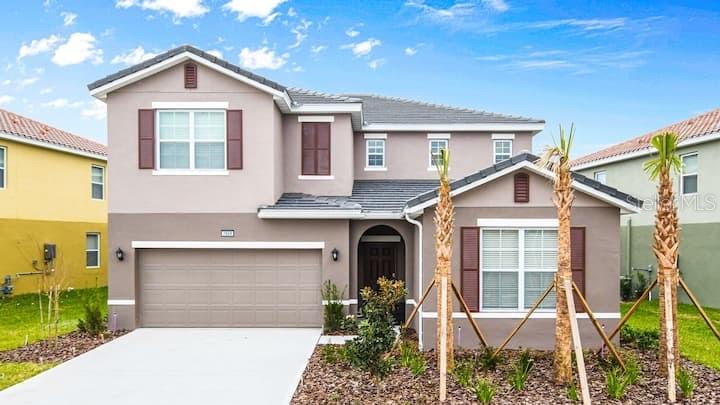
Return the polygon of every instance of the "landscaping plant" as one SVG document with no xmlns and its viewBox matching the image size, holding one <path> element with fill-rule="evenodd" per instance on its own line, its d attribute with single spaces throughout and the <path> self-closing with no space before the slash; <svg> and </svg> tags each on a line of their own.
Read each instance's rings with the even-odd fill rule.
<svg viewBox="0 0 720 405">
<path fill-rule="evenodd" d="M 483 378 L 477 379 L 473 388 L 473 392 L 478 402 L 486 405 L 491 403 L 495 395 L 496 390 L 493 384 L 489 381 Z"/>
<path fill-rule="evenodd" d="M 469 388 L 472 382 L 473 374 L 473 369 L 474 369 L 472 361 L 466 359 L 457 362 L 455 367 L 453 371 L 453 375 L 459 384 L 464 387 Z"/>
<path fill-rule="evenodd" d="M 658 349 L 659 335 L 658 330 L 644 330 L 636 329 L 626 324 L 620 331 L 620 338 L 622 343 L 631 344 L 641 350 Z"/>
<path fill-rule="evenodd" d="M 491 371 L 496 369 L 498 365 L 502 362 L 502 358 L 500 354 L 494 356 L 494 348 L 488 346 L 483 352 L 476 357 L 476 361 L 480 368 L 484 370 Z"/>
<path fill-rule="evenodd" d="M 606 371 L 605 376 L 608 396 L 612 399 L 621 399 L 625 394 L 626 390 L 630 384 L 630 380 L 624 372 L 618 367 L 613 367 Z"/>
<path fill-rule="evenodd" d="M 695 380 L 693 376 L 683 367 L 681 367 L 678 372 L 677 379 L 678 386 L 680 389 L 684 398 L 688 399 L 692 398 L 695 387 Z"/>
<path fill-rule="evenodd" d="M 343 300 L 345 289 L 341 291 L 332 281 L 328 280 L 322 284 L 321 294 L 322 298 L 326 303 L 324 306 L 324 332 L 334 332 L 342 330 L 345 318 Z"/>
<path fill-rule="evenodd" d="M 336 364 L 339 359 L 339 354 L 337 349 L 335 345 L 329 344 L 325 344 L 322 348 L 321 354 L 324 361 L 329 364 Z"/>
<path fill-rule="evenodd" d="M 100 336 L 106 329 L 106 324 L 102 309 L 102 305 L 98 300 L 94 298 L 84 301 L 83 304 L 83 309 L 84 313 L 82 318 L 78 320 L 77 326 L 79 331 L 95 336 Z"/>
<path fill-rule="evenodd" d="M 511 386 L 517 391 L 522 391 L 529 377 L 531 371 L 534 365 L 534 361 L 527 350 L 522 352 L 517 364 L 515 366 L 513 370 L 511 371 L 509 379 Z"/>
<path fill-rule="evenodd" d="M 575 382 L 571 382 L 567 387 L 567 392 L 566 390 L 567 397 L 570 401 L 577 402 L 580 400 L 579 394 L 577 386 Z"/>
<path fill-rule="evenodd" d="M 554 174 L 553 201 L 557 209 L 558 226 L 557 268 L 556 279 L 556 314 L 554 363 L 556 383 L 568 384 L 572 381 L 571 346 L 571 333 L 567 299 L 564 286 L 566 280 L 572 281 L 570 231 L 571 233 L 571 209 L 574 196 L 571 186 L 572 182 L 570 167 L 570 152 L 573 143 L 575 132 L 574 126 L 570 126 L 570 131 L 566 134 L 564 128 L 560 125 L 559 144 L 546 150 L 538 163 L 542 167 L 550 169 Z"/>
<path fill-rule="evenodd" d="M 419 353 L 413 357 L 411 357 L 409 362 L 408 367 L 413 375 L 413 376 L 418 377 L 424 373 L 427 368 L 426 361 L 424 357 Z"/>
</svg>

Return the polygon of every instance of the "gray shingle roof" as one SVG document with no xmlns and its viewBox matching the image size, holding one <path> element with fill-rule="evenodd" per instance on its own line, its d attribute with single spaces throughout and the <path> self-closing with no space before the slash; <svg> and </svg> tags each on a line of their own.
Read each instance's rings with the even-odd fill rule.
<svg viewBox="0 0 720 405">
<path fill-rule="evenodd" d="M 380 123 L 393 124 L 438 124 L 466 124 L 489 123 L 544 123 L 544 120 L 499 114 L 463 108 L 428 103 L 398 98 L 375 95 L 347 94 L 345 96 L 363 100 L 363 116 L 365 123 L 372 124 Z"/>
<path fill-rule="evenodd" d="M 292 100 L 301 104 L 323 104 L 346 103 L 357 103 L 362 101 L 360 99 L 346 96 L 336 95 L 299 88 L 288 88 L 287 91 Z"/>
<path fill-rule="evenodd" d="M 360 210 L 362 207 L 358 204 L 349 201 L 349 197 L 339 196 L 317 196 L 301 193 L 283 193 L 275 204 L 261 207 L 263 209 L 291 209 L 306 210 L 310 209 L 321 210 Z"/>
</svg>

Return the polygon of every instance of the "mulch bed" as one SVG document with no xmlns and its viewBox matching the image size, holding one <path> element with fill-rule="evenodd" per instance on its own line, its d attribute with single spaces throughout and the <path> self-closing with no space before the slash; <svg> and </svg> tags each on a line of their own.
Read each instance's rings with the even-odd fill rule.
<svg viewBox="0 0 720 405">
<path fill-rule="evenodd" d="M 318 346 L 313 354 L 292 400 L 292 404 L 399 404 L 438 403 L 438 385 L 439 377 L 432 351 L 425 353 L 428 368 L 424 374 L 416 379 L 408 370 L 396 365 L 390 375 L 383 380 L 376 380 L 366 372 L 354 369 L 344 364 L 328 364 L 322 359 L 321 350 Z M 545 351 L 532 351 L 535 365 L 523 391 L 519 392 L 513 391 L 508 381 L 508 373 L 516 364 L 519 351 L 503 351 L 503 361 L 495 371 L 478 371 L 476 375 L 491 380 L 497 389 L 492 404 L 573 404 L 567 398 L 565 388 L 554 385 L 552 381 L 553 370 L 552 353 Z M 638 360 L 642 371 L 639 382 L 628 388 L 622 401 L 608 399 L 606 390 L 605 377 L 597 356 L 590 354 L 585 356 L 592 399 L 594 403 L 613 404 L 663 404 L 666 393 L 666 380 L 659 375 L 655 352 L 643 352 L 637 351 L 633 353 Z M 708 368 L 683 359 L 681 364 L 695 377 L 696 385 L 693 399 L 683 402 L 678 390 L 679 403 L 705 404 L 720 403 L 720 372 Z M 461 386 L 449 375 L 448 380 L 448 404 L 472 404 L 477 403 L 470 390 Z M 472 350 L 456 354 L 462 356 L 472 355 Z"/>
<path fill-rule="evenodd" d="M 40 341 L 18 348 L 6 351 L 0 351 L 0 362 L 64 362 L 99 346 L 127 333 L 126 331 L 118 331 L 114 333 L 106 333 L 103 337 L 93 336 L 77 331 L 56 338 Z"/>
</svg>

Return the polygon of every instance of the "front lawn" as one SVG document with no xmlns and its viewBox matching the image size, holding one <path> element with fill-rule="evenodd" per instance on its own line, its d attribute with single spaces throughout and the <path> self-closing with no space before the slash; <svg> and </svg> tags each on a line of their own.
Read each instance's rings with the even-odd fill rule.
<svg viewBox="0 0 720 405">
<path fill-rule="evenodd" d="M 678 304 L 678 315 L 680 347 L 681 354 L 688 359 L 706 365 L 720 371 L 720 341 L 715 337 L 693 305 L 687 304 Z M 636 312 L 627 323 L 634 329 L 647 330 L 658 330 L 659 326 L 658 313 L 658 300 L 643 302 Z M 720 328 L 720 309 L 705 308 L 706 312 L 718 328 Z M 622 303 L 621 308 L 623 315 L 630 308 L 631 303 Z"/>
<path fill-rule="evenodd" d="M 30 362 L 19 362 L 21 363 L 12 362 L 10 363 L 0 363 L 0 391 L 8 387 L 18 383 L 52 367 L 56 364 L 53 363 L 44 363 L 42 364 Z"/>
</svg>

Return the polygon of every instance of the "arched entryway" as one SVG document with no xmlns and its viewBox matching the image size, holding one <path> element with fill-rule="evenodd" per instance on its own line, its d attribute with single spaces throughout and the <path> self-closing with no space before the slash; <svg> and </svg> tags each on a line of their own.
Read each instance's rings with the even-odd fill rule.
<svg viewBox="0 0 720 405">
<path fill-rule="evenodd" d="M 379 225 L 368 229 L 361 237 L 358 246 L 358 273 L 357 294 L 360 306 L 362 306 L 360 291 L 367 285 L 376 290 L 379 277 L 405 281 L 405 241 L 399 232 L 387 225 Z M 397 322 L 403 322 L 405 318 L 405 303 L 398 305 L 395 316 Z"/>
</svg>

